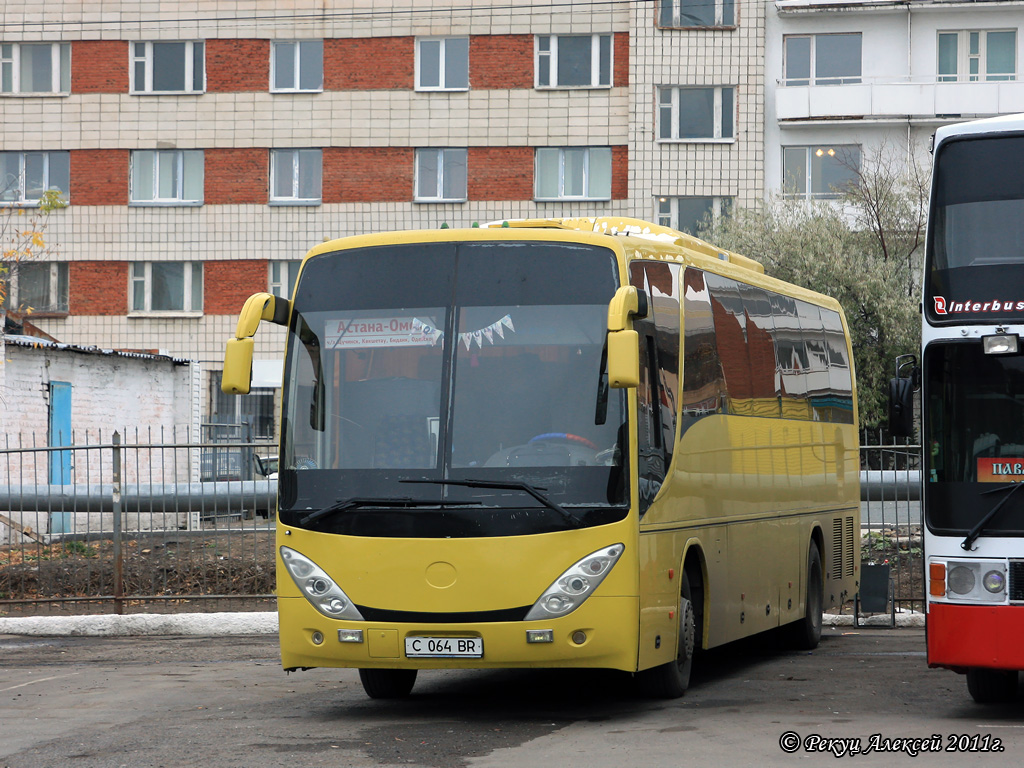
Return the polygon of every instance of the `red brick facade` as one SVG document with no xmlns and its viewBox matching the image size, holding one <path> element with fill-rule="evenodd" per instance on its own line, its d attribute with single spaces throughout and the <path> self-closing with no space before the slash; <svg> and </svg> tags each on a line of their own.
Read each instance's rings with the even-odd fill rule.
<svg viewBox="0 0 1024 768">
<path fill-rule="evenodd" d="M 415 63 L 414 37 L 375 37 L 371 38 L 329 39 L 324 41 L 324 90 L 389 90 L 412 89 L 414 85 Z"/>
<path fill-rule="evenodd" d="M 494 35 L 492 36 L 474 36 L 470 38 L 469 59 L 470 87 L 474 89 L 528 89 L 534 87 L 534 35 Z"/>
<path fill-rule="evenodd" d="M 268 91 L 269 87 L 270 67 L 270 40 L 236 39 L 208 39 L 206 43 L 206 87 L 208 92 Z"/>
<path fill-rule="evenodd" d="M 266 204 L 268 200 L 269 153 L 267 149 L 259 148 L 239 148 L 235 149 L 213 149 L 204 151 L 204 201 L 209 204 Z"/>
<path fill-rule="evenodd" d="M 614 146 L 612 149 L 612 199 L 619 200 L 628 198 L 628 146 Z"/>
<path fill-rule="evenodd" d="M 529 200 L 533 198 L 534 171 L 534 149 L 530 147 L 471 147 L 468 151 L 468 200 Z"/>
<path fill-rule="evenodd" d="M 70 182 L 69 201 L 74 205 L 127 205 L 129 198 L 129 150 L 119 150 L 84 149 L 70 151 Z"/>
<path fill-rule="evenodd" d="M 211 261 L 204 262 L 204 313 L 210 315 L 236 315 L 246 300 L 254 293 L 267 290 L 268 282 L 268 264 L 266 260 L 255 259 L 251 260 Z"/>
<path fill-rule="evenodd" d="M 71 55 L 71 93 L 129 93 L 129 42 L 120 40 L 109 41 L 89 40 L 72 42 Z"/>
<path fill-rule="evenodd" d="M 348 148 L 325 148 L 323 152 L 323 203 L 356 202 L 394 202 L 411 201 L 413 197 L 414 163 L 414 149 L 401 147 L 352 147 Z"/>
<path fill-rule="evenodd" d="M 613 37 L 613 85 L 616 87 L 628 87 L 629 83 L 629 33 L 615 33 Z"/>
<path fill-rule="evenodd" d="M 127 261 L 71 261 L 69 265 L 69 314 L 96 316 L 126 315 L 128 311 L 128 284 L 129 266 Z"/>
</svg>

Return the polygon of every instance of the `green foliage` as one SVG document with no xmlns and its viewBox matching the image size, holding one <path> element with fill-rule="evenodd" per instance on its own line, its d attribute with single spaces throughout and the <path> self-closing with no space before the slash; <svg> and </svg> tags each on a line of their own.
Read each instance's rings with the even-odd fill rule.
<svg viewBox="0 0 1024 768">
<path fill-rule="evenodd" d="M 887 420 L 888 384 L 897 355 L 918 352 L 920 335 L 919 284 L 927 206 L 928 179 L 917 162 L 896 161 L 884 148 L 866 159 L 861 169 L 856 170 L 856 182 L 836 201 L 809 201 L 774 197 L 758 208 L 741 208 L 702 229 L 701 236 L 721 247 L 759 260 L 768 274 L 836 298 L 843 306 L 850 330 L 855 362 L 861 426 L 877 426 Z"/>
<path fill-rule="evenodd" d="M 80 541 L 72 541 L 63 542 L 65 556 L 75 555 L 87 558 L 96 557 L 97 552 L 96 548 Z"/>
</svg>

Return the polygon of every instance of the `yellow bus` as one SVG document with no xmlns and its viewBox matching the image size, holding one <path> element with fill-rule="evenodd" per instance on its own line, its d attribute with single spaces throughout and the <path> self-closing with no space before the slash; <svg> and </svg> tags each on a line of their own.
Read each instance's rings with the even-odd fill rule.
<svg viewBox="0 0 1024 768">
<path fill-rule="evenodd" d="M 222 385 L 225 392 L 246 393 L 250 382 L 254 333 L 262 319 L 288 326 L 278 478 L 277 589 L 283 668 L 356 667 L 369 697 L 408 696 L 421 668 L 607 668 L 635 673 L 653 696 L 677 697 L 687 689 L 694 652 L 782 626 L 800 648 L 817 645 L 824 610 L 854 595 L 859 577 L 859 462 L 852 355 L 843 311 L 834 300 L 765 276 L 758 263 L 672 230 L 632 219 L 585 218 L 504 222 L 486 227 L 363 235 L 325 242 L 306 254 L 290 301 L 259 293 L 247 301 L 226 354 Z"/>
</svg>

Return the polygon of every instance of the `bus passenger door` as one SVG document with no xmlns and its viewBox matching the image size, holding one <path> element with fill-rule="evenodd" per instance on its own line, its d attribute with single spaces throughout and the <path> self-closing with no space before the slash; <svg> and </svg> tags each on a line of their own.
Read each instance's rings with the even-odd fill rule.
<svg viewBox="0 0 1024 768">
<path fill-rule="evenodd" d="M 640 384 L 637 390 L 637 410 L 639 513 L 641 517 L 645 514 L 664 483 L 667 467 L 665 417 L 660 383 L 658 353 L 654 324 L 649 321 L 643 320 L 634 322 L 634 329 L 638 332 L 640 339 Z"/>
</svg>

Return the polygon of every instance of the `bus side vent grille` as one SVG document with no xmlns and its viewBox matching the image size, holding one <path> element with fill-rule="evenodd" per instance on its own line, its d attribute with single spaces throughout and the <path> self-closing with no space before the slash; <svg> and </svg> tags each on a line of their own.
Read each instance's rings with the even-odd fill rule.
<svg viewBox="0 0 1024 768">
<path fill-rule="evenodd" d="M 848 578 L 854 576 L 854 554 L 856 545 L 854 538 L 855 533 L 854 528 L 854 519 L 851 515 L 850 517 L 845 518 L 845 529 L 846 533 L 845 544 L 845 553 L 846 555 L 843 572 L 844 576 Z"/>
<path fill-rule="evenodd" d="M 1013 602 L 1020 602 L 1024 601 L 1024 561 L 1020 560 L 1009 562 L 1009 599 Z"/>
<path fill-rule="evenodd" d="M 835 518 L 833 521 L 832 544 L 832 561 L 831 565 L 832 577 L 835 581 L 841 579 L 844 570 L 843 556 L 844 552 L 843 541 L 843 527 L 841 519 Z"/>
</svg>

